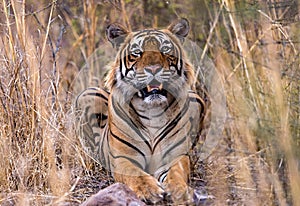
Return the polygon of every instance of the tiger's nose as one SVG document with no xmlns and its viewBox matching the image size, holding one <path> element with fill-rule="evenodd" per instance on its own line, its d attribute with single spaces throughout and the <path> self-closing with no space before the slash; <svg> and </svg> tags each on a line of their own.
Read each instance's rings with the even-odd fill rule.
<svg viewBox="0 0 300 206">
<path fill-rule="evenodd" d="M 145 72 L 150 74 L 154 75 L 158 73 L 162 70 L 162 66 L 158 64 L 154 65 L 150 65 L 145 67 L 144 70 Z"/>
</svg>

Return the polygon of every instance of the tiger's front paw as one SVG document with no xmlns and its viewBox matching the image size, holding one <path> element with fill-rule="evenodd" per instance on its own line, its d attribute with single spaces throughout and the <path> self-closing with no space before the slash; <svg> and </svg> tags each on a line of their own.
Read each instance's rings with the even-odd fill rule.
<svg viewBox="0 0 300 206">
<path fill-rule="evenodd" d="M 136 193 L 138 197 L 144 201 L 148 202 L 148 201 L 152 203 L 156 203 L 162 200 L 166 194 L 166 193 L 157 180 L 153 177 L 149 175 L 145 175 L 147 176 L 138 176 L 134 178 L 135 180 L 129 185 L 132 190 Z"/>
<path fill-rule="evenodd" d="M 167 177 L 166 181 L 164 183 L 164 187 L 166 192 L 171 195 L 171 197 L 174 203 L 179 204 L 184 204 L 193 202 L 193 200 L 192 189 L 188 186 L 186 182 L 180 179 L 180 178 L 178 179 Z"/>
</svg>

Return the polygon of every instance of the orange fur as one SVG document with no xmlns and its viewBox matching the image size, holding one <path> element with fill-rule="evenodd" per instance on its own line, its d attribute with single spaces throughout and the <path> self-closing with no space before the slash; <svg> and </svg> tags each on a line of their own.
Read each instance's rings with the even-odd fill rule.
<svg viewBox="0 0 300 206">
<path fill-rule="evenodd" d="M 119 46 L 119 51 L 114 62 L 110 66 L 110 70 L 106 77 L 106 87 L 109 92 L 107 98 L 97 101 L 96 105 L 101 102 L 107 106 L 107 110 L 93 111 L 101 117 L 108 117 L 106 126 L 101 129 L 93 126 L 89 116 L 86 113 L 81 123 L 89 132 L 83 131 L 81 135 L 85 142 L 95 143 L 95 135 L 101 143 L 89 146 L 99 151 L 100 144 L 101 161 L 106 167 L 112 170 L 115 180 L 127 184 L 141 199 L 148 200 L 154 203 L 162 199 L 165 194 L 169 194 L 175 203 L 192 202 L 192 195 L 188 183 L 188 179 L 190 171 L 189 158 L 188 154 L 195 137 L 200 135 L 201 127 L 205 110 L 205 103 L 196 93 L 193 84 L 195 76 L 193 67 L 187 58 L 177 34 L 181 34 L 183 39 L 188 33 L 187 22 L 183 20 L 176 24 L 172 24 L 168 29 L 160 30 L 147 30 L 140 32 L 129 32 L 117 24 L 108 27 L 108 36 L 113 44 Z M 90 101 L 86 101 L 88 93 L 94 94 L 87 89 L 78 99 L 80 109 L 85 112 L 87 108 L 97 108 Z M 120 36 L 123 42 L 114 39 Z M 103 89 L 99 88 L 99 93 L 103 94 Z M 165 46 L 168 52 L 161 50 Z M 137 46 L 136 42 L 144 42 Z"/>
</svg>

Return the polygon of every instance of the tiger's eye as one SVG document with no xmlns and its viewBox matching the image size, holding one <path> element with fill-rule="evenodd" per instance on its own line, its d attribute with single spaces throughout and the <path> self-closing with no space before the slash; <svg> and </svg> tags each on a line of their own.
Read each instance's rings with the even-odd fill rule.
<svg viewBox="0 0 300 206">
<path fill-rule="evenodd" d="M 171 48 L 170 50 L 170 47 L 166 46 L 164 46 L 160 49 L 162 53 L 165 53 L 170 52 Z"/>
<path fill-rule="evenodd" d="M 138 49 L 133 51 L 132 50 L 131 55 L 132 55 L 136 57 L 137 57 L 141 56 L 142 52 L 142 51 Z"/>
</svg>

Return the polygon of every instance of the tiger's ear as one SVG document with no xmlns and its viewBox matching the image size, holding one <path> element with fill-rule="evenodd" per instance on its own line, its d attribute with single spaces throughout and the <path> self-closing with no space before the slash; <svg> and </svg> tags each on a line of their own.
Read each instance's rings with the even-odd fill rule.
<svg viewBox="0 0 300 206">
<path fill-rule="evenodd" d="M 121 25 L 117 23 L 113 23 L 113 24 L 108 25 L 106 29 L 106 35 L 109 41 L 112 43 L 113 47 L 118 48 L 119 48 L 120 44 L 124 42 L 125 39 L 129 32 L 127 29 L 126 29 Z"/>
<path fill-rule="evenodd" d="M 177 36 L 183 43 L 185 37 L 188 35 L 190 28 L 188 20 L 184 18 L 183 18 L 181 19 L 180 19 L 174 22 L 170 25 L 169 26 L 167 29 Z"/>
</svg>

